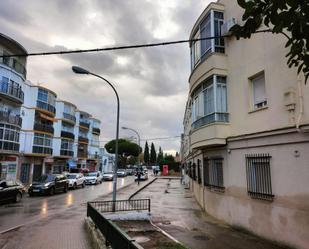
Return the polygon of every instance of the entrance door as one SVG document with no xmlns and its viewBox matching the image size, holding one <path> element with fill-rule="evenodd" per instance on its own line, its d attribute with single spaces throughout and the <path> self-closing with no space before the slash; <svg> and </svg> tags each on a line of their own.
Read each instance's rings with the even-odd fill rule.
<svg viewBox="0 0 309 249">
<path fill-rule="evenodd" d="M 33 172 L 33 181 L 39 180 L 38 179 L 42 174 L 42 165 L 34 165 Z"/>
<path fill-rule="evenodd" d="M 30 164 L 24 163 L 22 164 L 21 165 L 21 170 L 20 177 L 20 181 L 25 184 L 29 183 L 30 169 Z"/>
</svg>

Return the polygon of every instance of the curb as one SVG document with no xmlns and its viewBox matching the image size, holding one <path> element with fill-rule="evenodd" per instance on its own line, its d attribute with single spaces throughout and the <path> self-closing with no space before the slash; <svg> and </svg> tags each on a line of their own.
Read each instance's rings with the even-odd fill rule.
<svg viewBox="0 0 309 249">
<path fill-rule="evenodd" d="M 129 196 L 128 200 L 129 200 L 139 193 L 140 192 L 151 184 L 159 178 L 154 178 L 154 179 L 150 181 L 150 182 L 146 184 L 135 192 Z"/>
</svg>

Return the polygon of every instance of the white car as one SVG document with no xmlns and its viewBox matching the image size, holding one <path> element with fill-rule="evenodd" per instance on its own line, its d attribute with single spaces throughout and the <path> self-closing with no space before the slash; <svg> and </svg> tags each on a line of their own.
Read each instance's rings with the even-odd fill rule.
<svg viewBox="0 0 309 249">
<path fill-rule="evenodd" d="M 75 189 L 79 186 L 84 187 L 85 185 L 85 177 L 80 173 L 69 173 L 68 175 L 67 173 L 67 178 L 69 182 L 69 188 L 71 188 Z"/>
<path fill-rule="evenodd" d="M 102 183 L 103 179 L 101 173 L 99 172 L 90 172 L 86 174 L 85 175 L 85 184 L 95 184 Z"/>
<path fill-rule="evenodd" d="M 140 176 L 140 180 L 148 180 L 148 172 L 149 171 L 145 170 L 141 172 Z M 136 173 L 135 176 L 135 181 L 138 181 L 138 173 Z"/>
<path fill-rule="evenodd" d="M 103 180 L 106 181 L 112 181 L 114 177 L 114 173 L 112 172 L 105 172 L 103 175 Z"/>
</svg>

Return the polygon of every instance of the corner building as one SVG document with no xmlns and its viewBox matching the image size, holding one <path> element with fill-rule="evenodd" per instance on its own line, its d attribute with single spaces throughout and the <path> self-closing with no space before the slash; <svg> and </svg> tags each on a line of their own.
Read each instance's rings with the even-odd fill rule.
<svg viewBox="0 0 309 249">
<path fill-rule="evenodd" d="M 19 153 L 20 143 L 19 139 L 21 131 L 22 122 L 21 113 L 21 106 L 24 101 L 24 92 L 21 87 L 26 79 L 26 57 L 4 57 L 0 59 L 0 179 L 15 179 L 21 173 L 18 166 L 20 159 Z M 0 33 L 0 54 L 2 55 L 25 54 L 28 52 L 19 43 L 7 36 Z"/>
<path fill-rule="evenodd" d="M 189 93 L 183 123 L 185 132 L 182 136 L 181 153 L 182 162 L 185 166 L 190 177 L 190 187 L 199 203 L 208 213 L 233 225 L 241 226 L 263 237 L 302 248 L 308 248 L 309 242 L 309 133 L 309 89 L 302 75 L 298 76 L 295 68 L 288 68 L 285 56 L 289 51 L 285 48 L 286 39 L 282 36 L 265 33 L 254 34 L 250 39 L 238 39 L 234 37 L 199 41 L 190 44 L 192 69 L 189 79 Z M 197 20 L 190 35 L 190 39 L 217 36 L 221 33 L 228 34 L 230 27 L 236 23 L 241 23 L 243 11 L 237 4 L 236 0 L 219 0 L 206 8 Z"/>
</svg>

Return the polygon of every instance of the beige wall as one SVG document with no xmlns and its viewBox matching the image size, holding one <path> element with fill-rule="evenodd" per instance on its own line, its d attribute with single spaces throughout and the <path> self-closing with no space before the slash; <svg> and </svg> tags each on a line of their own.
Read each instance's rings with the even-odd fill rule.
<svg viewBox="0 0 309 249">
<path fill-rule="evenodd" d="M 298 77 L 295 69 L 290 69 L 287 65 L 285 55 L 288 51 L 285 47 L 286 40 L 283 36 L 266 33 L 254 34 L 251 39 L 241 39 L 227 38 L 225 45 L 225 54 L 212 54 L 193 71 L 189 78 L 190 86 L 190 94 L 204 80 L 213 74 L 227 75 L 227 87 L 229 123 L 224 125 L 216 123 L 206 125 L 192 132 L 191 139 L 191 147 L 198 155 L 197 148 L 206 156 L 220 156 L 224 158 L 223 162 L 224 192 L 217 192 L 204 187 L 192 180 L 190 186 L 199 204 L 210 214 L 231 224 L 241 226 L 261 236 L 293 245 L 300 248 L 309 248 L 309 134 L 295 128 L 300 109 L 299 89 L 304 97 L 304 112 L 301 118 L 300 126 L 309 124 L 309 84 L 305 85 L 303 77 Z M 271 171 L 272 192 L 275 196 L 273 201 L 258 200 L 250 197 L 247 192 L 246 165 L 245 154 L 269 153 L 271 157 L 270 167 Z M 252 108 L 252 92 L 250 78 L 263 70 L 265 74 L 265 83 L 268 106 L 255 112 Z M 237 19 L 238 23 L 241 21 L 242 11 L 237 5 L 237 0 L 219 0 L 219 3 L 224 5 L 225 21 L 233 17 Z M 295 92 L 295 111 L 286 110 L 284 94 L 289 91 Z M 196 163 L 197 159 L 202 160 L 203 155 L 200 154 L 189 160 Z M 206 13 L 205 10 L 195 25 L 196 26 Z M 225 147 L 214 147 L 220 144 Z"/>
</svg>

